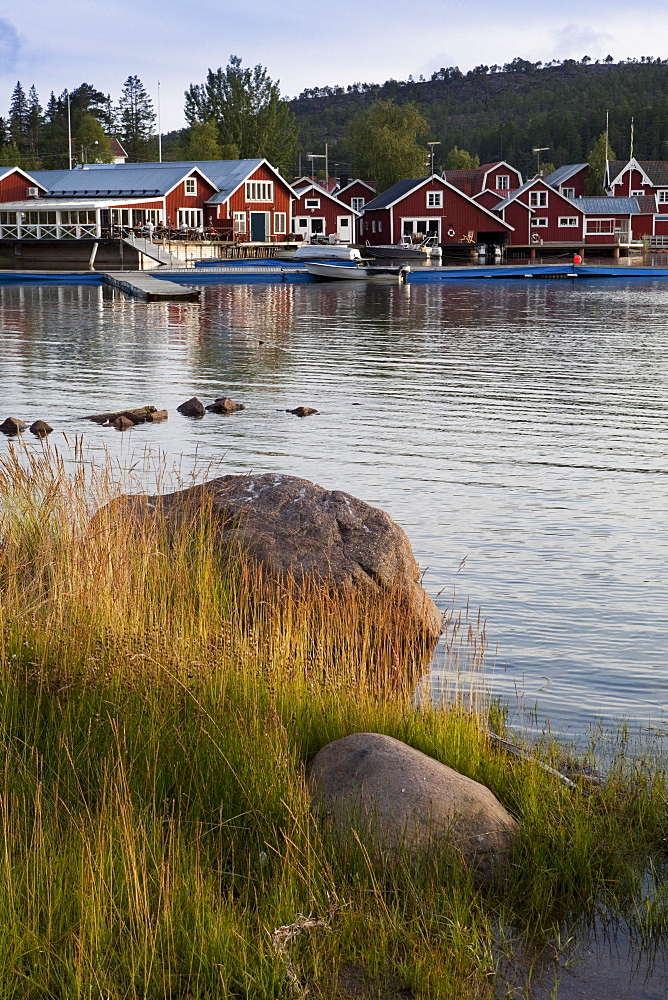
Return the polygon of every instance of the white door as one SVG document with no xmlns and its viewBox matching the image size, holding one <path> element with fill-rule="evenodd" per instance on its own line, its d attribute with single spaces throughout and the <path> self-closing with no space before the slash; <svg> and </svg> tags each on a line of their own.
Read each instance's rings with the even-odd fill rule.
<svg viewBox="0 0 668 1000">
<path fill-rule="evenodd" d="M 295 217 L 295 232 L 302 236 L 305 242 L 312 242 L 314 238 L 323 237 L 326 233 L 325 218 L 315 218 L 311 216 L 307 217 Z"/>
<path fill-rule="evenodd" d="M 351 242 L 353 238 L 352 229 L 352 218 L 349 216 L 337 216 L 337 233 L 339 240 L 345 243 Z"/>
</svg>

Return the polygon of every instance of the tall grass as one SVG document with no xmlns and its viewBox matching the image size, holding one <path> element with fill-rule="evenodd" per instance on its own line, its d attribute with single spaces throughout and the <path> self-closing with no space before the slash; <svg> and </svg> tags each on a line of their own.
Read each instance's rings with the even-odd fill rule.
<svg viewBox="0 0 668 1000">
<path fill-rule="evenodd" d="M 0 461 L 0 871 L 0 998 L 280 998 L 305 992 L 322 997 L 345 996 L 345 968 L 354 964 L 369 983 L 369 996 L 398 982 L 418 997 L 485 998 L 501 995 L 508 968 L 521 969 L 525 985 L 544 956 L 558 950 L 572 929 L 626 917 L 641 943 L 659 942 L 668 925 L 660 878 L 665 864 L 665 774 L 657 761 L 618 755 L 602 788 L 567 788 L 533 762 L 508 757 L 488 740 L 485 707 L 457 697 L 445 709 L 414 698 L 421 654 L 397 643 L 397 606 L 391 594 L 381 605 L 269 581 L 242 557 L 221 560 L 210 519 L 186 518 L 178 530 L 159 516 L 140 519 L 107 502 L 128 486 L 109 466 L 91 470 L 82 461 L 74 474 L 52 447 L 40 452 L 9 451 Z M 357 841 L 334 845 L 311 817 L 304 778 L 305 763 L 323 744 L 355 731 L 385 732 L 489 785 L 521 823 L 511 871 L 505 881 L 484 888 L 453 854 L 378 865 Z M 323 922 L 274 947 L 274 931 L 311 914 Z M 451 656 L 466 628 L 449 619 Z M 474 659 L 483 656 L 475 628 L 470 637 Z M 558 765 L 558 748 L 545 747 L 546 758 Z"/>
</svg>

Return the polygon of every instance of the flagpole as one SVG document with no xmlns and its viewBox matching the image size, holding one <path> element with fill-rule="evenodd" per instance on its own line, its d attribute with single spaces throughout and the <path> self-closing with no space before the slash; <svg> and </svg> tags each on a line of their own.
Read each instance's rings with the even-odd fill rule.
<svg viewBox="0 0 668 1000">
<path fill-rule="evenodd" d="M 634 119 L 632 116 L 631 121 L 630 146 L 630 159 L 633 159 L 634 147 Z"/>
<path fill-rule="evenodd" d="M 72 170 L 72 142 L 71 121 L 71 117 L 70 96 L 68 91 L 67 96 L 67 109 L 68 131 L 68 153 L 69 169 Z"/>
<path fill-rule="evenodd" d="M 161 129 L 161 123 L 160 100 L 160 82 L 158 79 L 158 88 L 157 92 L 158 98 L 157 102 L 158 106 L 158 142 L 159 162 L 162 162 L 162 152 Z"/>
<path fill-rule="evenodd" d="M 607 190 L 610 182 L 609 169 L 609 109 L 606 112 L 606 127 L 605 140 L 606 144 L 605 155 L 605 163 L 604 186 Z"/>
</svg>

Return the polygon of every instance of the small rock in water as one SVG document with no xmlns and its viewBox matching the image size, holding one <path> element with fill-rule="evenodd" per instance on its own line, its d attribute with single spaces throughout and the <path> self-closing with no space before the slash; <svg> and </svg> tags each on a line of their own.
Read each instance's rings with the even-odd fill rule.
<svg viewBox="0 0 668 1000">
<path fill-rule="evenodd" d="M 239 411 L 245 409 L 245 405 L 234 402 L 231 398 L 225 397 L 220 397 L 215 400 L 214 403 L 206 407 L 207 411 L 226 414 Z"/>
<path fill-rule="evenodd" d="M 142 422 L 149 418 L 150 414 L 156 411 L 156 407 L 151 405 L 126 409 L 119 411 L 109 411 L 93 415 L 89 415 L 85 418 L 97 423 L 111 426 L 116 419 L 122 415 L 130 416 L 134 423 Z"/>
<path fill-rule="evenodd" d="M 135 422 L 126 415 L 120 415 L 110 424 L 120 431 L 124 431 L 131 428 L 135 426 Z"/>
<path fill-rule="evenodd" d="M 200 418 L 204 416 L 206 412 L 204 405 L 197 397 L 192 397 L 177 407 L 178 412 L 190 417 Z"/>
<path fill-rule="evenodd" d="M 26 428 L 29 425 L 17 418 L 11 417 L 7 417 L 0 426 L 0 431 L 8 435 L 15 435 Z"/>
<path fill-rule="evenodd" d="M 147 414 L 146 419 L 149 422 L 159 422 L 168 419 L 168 412 L 165 408 L 161 410 L 157 410 L 153 413 Z"/>
<path fill-rule="evenodd" d="M 43 420 L 35 420 L 30 426 L 29 431 L 38 436 L 46 436 L 52 432 L 54 429 Z"/>
<path fill-rule="evenodd" d="M 304 406 L 298 406 L 297 408 L 291 409 L 286 410 L 286 412 L 302 417 L 319 413 L 316 409 Z"/>
</svg>

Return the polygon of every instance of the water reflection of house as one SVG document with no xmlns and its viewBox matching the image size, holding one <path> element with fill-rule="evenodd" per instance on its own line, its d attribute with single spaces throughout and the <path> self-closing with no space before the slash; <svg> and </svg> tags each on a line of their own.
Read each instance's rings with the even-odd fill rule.
<svg viewBox="0 0 668 1000">
<path fill-rule="evenodd" d="M 210 226 L 224 234 L 257 241 L 284 240 L 287 234 L 294 191 L 278 172 L 264 159 L 185 162 L 91 164 L 70 170 L 33 171 L 29 174 L 17 168 L 10 168 L 0 176 L 0 239 L 66 239 L 99 238 L 109 234 L 114 226 L 131 227 L 148 222 L 192 230 Z"/>
</svg>

